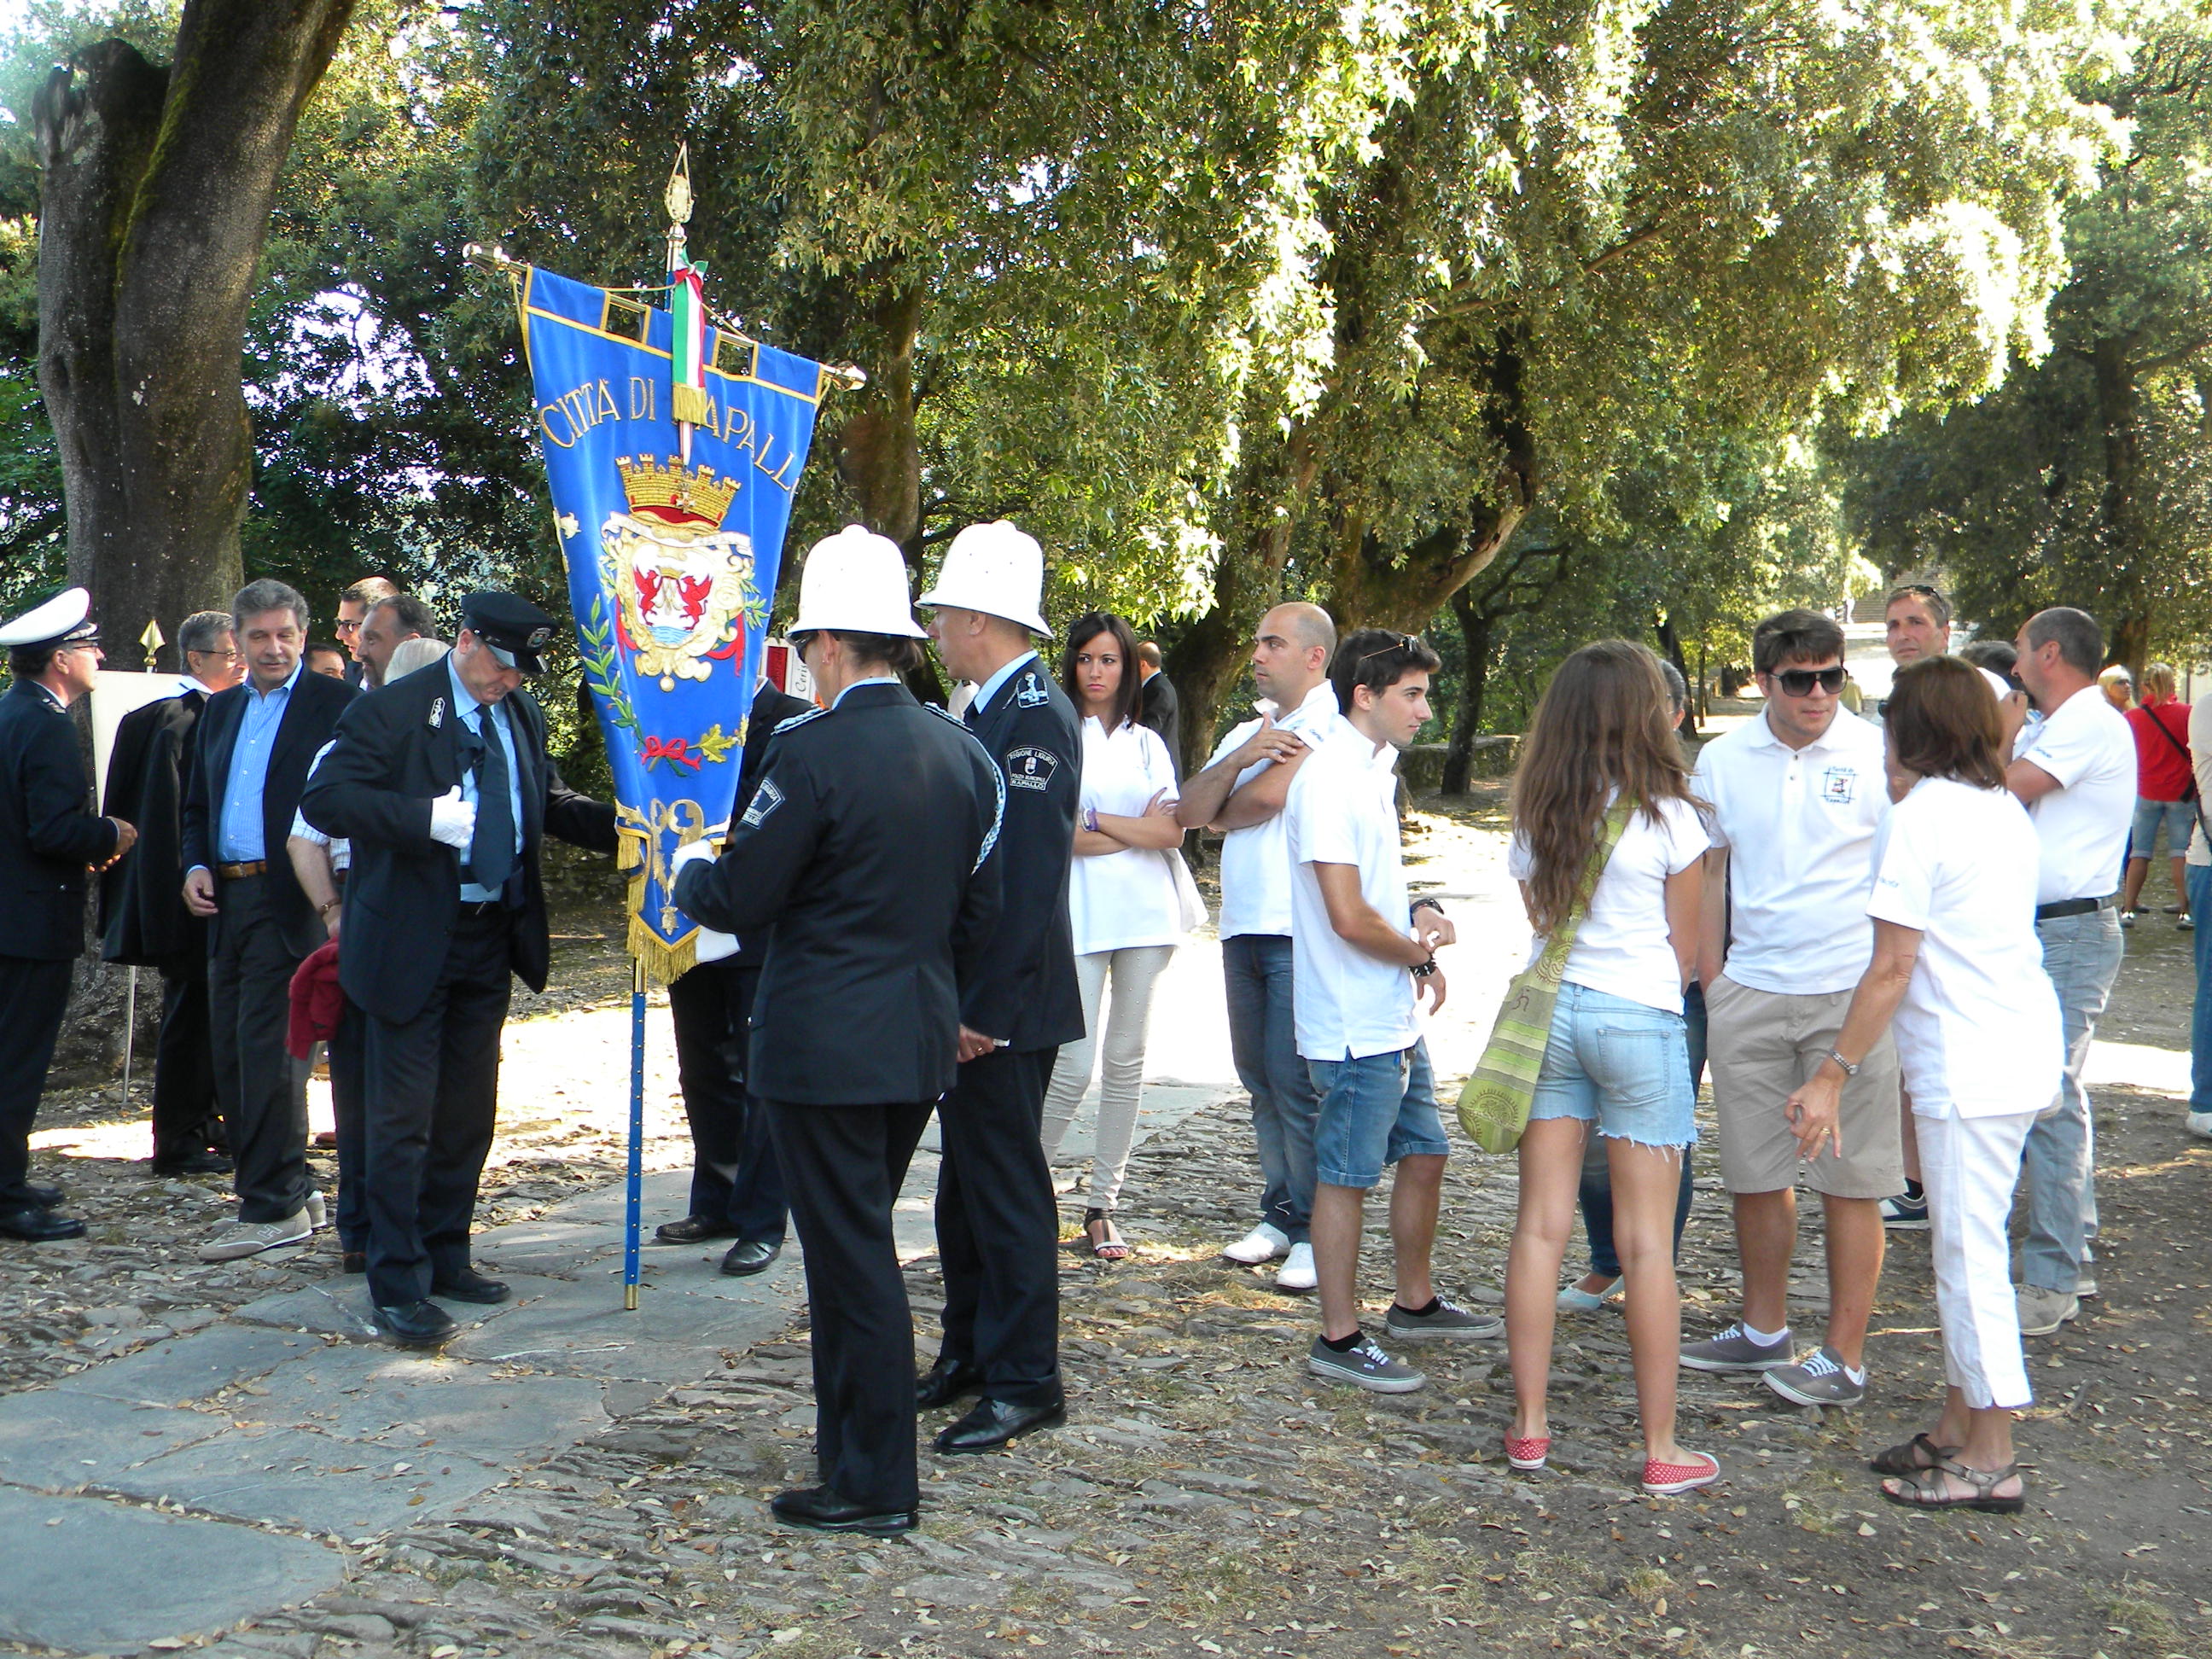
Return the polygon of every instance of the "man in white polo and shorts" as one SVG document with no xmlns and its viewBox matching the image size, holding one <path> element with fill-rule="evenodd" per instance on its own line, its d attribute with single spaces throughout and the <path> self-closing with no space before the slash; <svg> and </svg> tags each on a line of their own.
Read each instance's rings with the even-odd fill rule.
<svg viewBox="0 0 2212 1659">
<path fill-rule="evenodd" d="M 1766 707 L 1761 715 L 1705 745 L 1692 787 L 1714 808 L 1700 946 L 1721 1177 L 1732 1199 L 1744 1288 L 1741 1318 L 1714 1337 L 1683 1346 L 1680 1364 L 1700 1371 L 1763 1374 L 1769 1387 L 1796 1404 L 1853 1406 L 1865 1396 L 1864 1340 L 1885 1254 L 1881 1201 L 1902 1188 L 1899 1066 L 1888 1035 L 1850 1067 L 1832 1126 L 1793 1121 L 1785 1103 L 1833 1051 L 1855 987 L 1872 958 L 1873 842 L 1888 802 L 1881 730 L 1842 708 L 1844 637 L 1829 616 L 1796 609 L 1765 618 L 1753 633 L 1753 663 Z M 1786 1302 L 1797 1231 L 1796 1188 L 1800 1179 L 1822 1197 L 1830 1295 L 1824 1343 L 1796 1362 Z M 1819 1146 L 1817 1157 L 1802 1157 L 1801 1143 Z"/>
</svg>

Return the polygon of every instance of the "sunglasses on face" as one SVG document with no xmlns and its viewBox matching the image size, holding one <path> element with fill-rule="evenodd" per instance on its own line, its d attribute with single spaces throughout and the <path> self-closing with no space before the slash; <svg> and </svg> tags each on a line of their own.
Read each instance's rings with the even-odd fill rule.
<svg viewBox="0 0 2212 1659">
<path fill-rule="evenodd" d="M 1819 670 L 1786 669 L 1777 671 L 1772 677 L 1785 694 L 1793 696 L 1803 696 L 1810 694 L 1815 685 L 1831 695 L 1839 693 L 1847 678 L 1847 671 L 1841 665 Z"/>
</svg>

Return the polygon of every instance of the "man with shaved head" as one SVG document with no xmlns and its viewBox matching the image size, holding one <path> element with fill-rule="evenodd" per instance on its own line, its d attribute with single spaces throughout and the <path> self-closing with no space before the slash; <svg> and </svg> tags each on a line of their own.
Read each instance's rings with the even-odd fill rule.
<svg viewBox="0 0 2212 1659">
<path fill-rule="evenodd" d="M 1282 1290 L 1312 1291 L 1316 1284 L 1310 1237 L 1316 1175 L 1313 1135 L 1319 1099 L 1297 1048 L 1292 1018 L 1291 867 L 1281 812 L 1291 779 L 1310 753 L 1325 740 L 1341 719 L 1326 672 L 1336 643 L 1336 628 L 1325 611 L 1310 604 L 1288 603 L 1270 610 L 1260 621 L 1251 660 L 1252 678 L 1262 698 L 1259 717 L 1237 726 L 1218 745 L 1204 771 L 1184 781 L 1176 815 L 1185 829 L 1209 825 L 1225 833 L 1220 866 L 1222 900 L 1219 921 L 1233 1059 L 1249 1096 L 1263 1187 L 1258 1225 L 1222 1254 L 1249 1266 L 1287 1255 L 1274 1283 Z"/>
</svg>

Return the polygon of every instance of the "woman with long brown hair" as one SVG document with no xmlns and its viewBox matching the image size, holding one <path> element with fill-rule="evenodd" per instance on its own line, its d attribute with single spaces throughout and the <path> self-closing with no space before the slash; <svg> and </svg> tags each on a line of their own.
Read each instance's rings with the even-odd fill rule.
<svg viewBox="0 0 2212 1659">
<path fill-rule="evenodd" d="M 1657 658 L 1634 642 L 1609 639 L 1583 647 L 1559 665 L 1538 706 L 1515 779 L 1509 872 L 1520 882 L 1539 953 L 1553 931 L 1578 916 L 1520 1155 L 1520 1199 L 1506 1280 L 1507 1336 L 1516 1404 L 1505 1454 L 1516 1469 L 1542 1468 L 1550 1448 L 1547 1399 L 1560 1265 L 1571 1229 L 1587 1133 L 1606 1137 L 1614 1198 L 1615 1242 L 1626 1286 L 1625 1310 L 1645 1447 L 1642 1490 L 1656 1496 L 1686 1492 L 1718 1478 L 1715 1459 L 1680 1449 L 1674 1437 L 1680 1315 L 1673 1267 L 1673 1225 L 1683 1151 L 1696 1140 L 1682 997 L 1694 964 L 1706 830 L 1674 736 Z"/>
</svg>

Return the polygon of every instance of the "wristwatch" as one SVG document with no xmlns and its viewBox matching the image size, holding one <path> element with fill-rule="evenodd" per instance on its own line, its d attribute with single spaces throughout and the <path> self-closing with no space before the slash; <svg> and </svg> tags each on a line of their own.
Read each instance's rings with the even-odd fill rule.
<svg viewBox="0 0 2212 1659">
<path fill-rule="evenodd" d="M 1444 908 L 1437 898 L 1428 896 L 1419 896 L 1411 901 L 1410 910 L 1417 910 L 1424 907 L 1432 908 L 1440 917 L 1447 915 Z"/>
<path fill-rule="evenodd" d="M 1439 970 L 1433 954 L 1423 963 L 1411 967 L 1409 970 L 1413 976 L 1419 978 L 1425 978 L 1433 975 Z"/>
<path fill-rule="evenodd" d="M 1832 1061 L 1844 1072 L 1847 1078 L 1856 1077 L 1860 1072 L 1862 1064 L 1854 1064 L 1845 1060 L 1838 1051 L 1832 1048 L 1825 1051 L 1827 1059 Z"/>
</svg>

